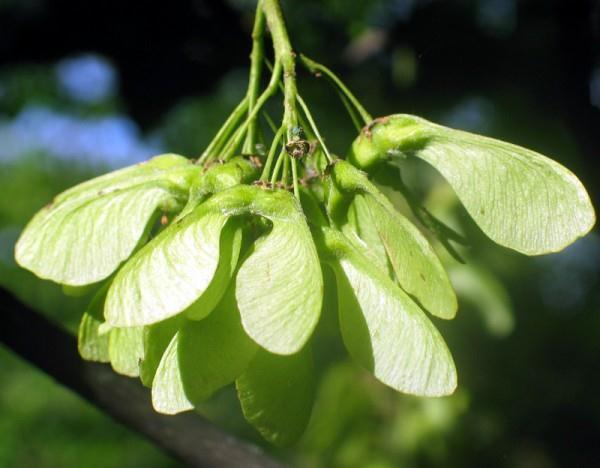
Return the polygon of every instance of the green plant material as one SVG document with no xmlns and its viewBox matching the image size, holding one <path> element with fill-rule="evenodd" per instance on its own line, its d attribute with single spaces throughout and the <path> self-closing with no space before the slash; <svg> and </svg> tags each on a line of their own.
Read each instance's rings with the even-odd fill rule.
<svg viewBox="0 0 600 468">
<path fill-rule="evenodd" d="M 236 295 L 244 328 L 253 339 L 264 348 L 276 354 L 293 354 L 303 347 L 315 328 L 321 311 L 323 291 L 323 282 L 318 256 L 306 220 L 296 199 L 286 192 L 279 192 L 276 202 L 266 206 L 265 217 L 268 211 L 274 212 L 269 218 L 272 223 L 271 231 L 255 243 L 253 251 L 242 264 L 238 273 Z"/>
<path fill-rule="evenodd" d="M 105 282 L 84 313 L 79 328 L 79 351 L 85 359 L 111 363 L 116 372 L 139 377 L 151 390 L 155 410 L 169 414 L 192 409 L 234 380 L 244 416 L 268 441 L 278 445 L 291 444 L 300 437 L 310 417 L 315 383 L 310 342 L 323 307 L 337 309 L 342 339 L 351 356 L 383 383 L 397 391 L 422 396 L 440 396 L 452 394 L 457 382 L 455 365 L 442 337 L 423 310 L 443 319 L 454 318 L 458 302 L 446 272 L 424 234 L 381 193 L 373 181 L 398 187 L 419 222 L 459 259 L 450 241 L 464 243 L 465 239 L 425 210 L 400 177 L 375 169 L 412 156 L 425 160 L 444 176 L 476 223 L 495 242 L 530 255 L 560 250 L 590 230 L 596 217 L 586 192 L 574 175 L 560 165 L 532 151 L 484 137 L 446 128 L 411 115 L 397 115 L 373 120 L 356 98 L 328 68 L 304 57 L 300 59 L 310 71 L 323 74 L 333 82 L 354 121 L 370 122 L 354 141 L 347 161 L 336 160 L 327 147 L 309 106 L 297 92 L 294 54 L 277 0 L 260 0 L 255 23 L 248 92 L 195 163 L 173 153 L 87 181 L 61 194 L 29 222 L 14 250 L 19 265 L 63 285 L 66 293 L 83 294 Z M 502 289 L 479 272 L 450 266 L 466 298 L 485 311 L 490 329 L 506 334 L 512 325 Z M 281 87 L 284 111 L 280 122 L 269 122 L 274 138 L 266 142 L 258 118 Z M 275 59 L 268 85 L 261 91 L 264 56 L 265 24 L 269 28 Z M 329 315 L 318 330 L 325 334 L 333 332 Z M 329 279 L 325 290 L 323 271 Z"/>
<path fill-rule="evenodd" d="M 103 315 L 103 310 L 108 284 L 107 284 L 95 295 L 85 312 L 83 313 L 78 332 L 78 351 L 83 359 L 93 361 L 106 363 L 110 361 L 109 352 L 109 332 L 101 333 L 99 329 L 104 320 Z"/>
<path fill-rule="evenodd" d="M 262 72 L 262 61 L 264 54 L 264 44 L 265 16 L 262 10 L 261 0 L 258 0 L 254 25 L 252 33 L 253 45 L 251 55 L 251 67 L 249 79 L 247 97 L 248 95 L 248 112 L 252 113 L 256 104 L 258 96 Z M 243 151 L 245 153 L 252 153 L 255 147 L 257 132 L 257 121 L 253 118 L 249 124 Z"/>
<path fill-rule="evenodd" d="M 256 187 L 239 186 L 215 195 L 170 229 L 163 232 L 137 253 L 117 275 L 107 295 L 105 314 L 108 322 L 114 326 L 146 325 L 163 320 L 184 310 L 200 298 L 211 304 L 217 303 L 213 293 L 215 289 L 223 289 L 223 280 L 214 275 L 218 272 L 220 236 L 229 216 L 252 213 L 269 219 L 272 223 L 272 231 L 256 243 L 254 250 L 243 263 L 237 276 L 238 288 L 236 294 L 244 327 L 250 336 L 267 349 L 284 354 L 293 353 L 305 343 L 317 323 L 322 301 L 322 281 L 318 259 L 305 219 L 296 200 L 287 191 L 266 192 Z M 292 249 L 286 256 L 276 256 L 283 249 Z M 231 268 L 233 255 L 225 258 Z M 223 235 L 223 243 L 228 249 L 227 236 Z M 209 288 L 214 279 L 216 287 Z"/>
<path fill-rule="evenodd" d="M 341 331 L 344 341 L 352 356 L 384 383 L 401 392 L 424 396 L 441 396 L 450 394 L 455 390 L 457 379 L 454 363 L 441 335 L 411 298 L 360 254 L 342 234 L 327 228 L 323 233 L 321 246 L 336 274 Z"/>
<path fill-rule="evenodd" d="M 303 211 L 306 215 L 307 221 L 311 226 L 322 227 L 328 227 L 329 223 L 326 216 L 325 208 L 319 201 L 315 194 L 307 188 L 303 187 L 300 192 L 300 200 Z"/>
<path fill-rule="evenodd" d="M 152 388 L 152 399 L 154 408 L 161 413 L 173 414 L 191 409 L 197 404 L 209 398 L 215 391 L 233 382 L 246 368 L 259 347 L 244 333 L 236 305 L 234 292 L 231 288 L 215 311 L 206 319 L 195 322 L 188 321 L 183 324 L 171 342 L 160 363 Z"/>
<path fill-rule="evenodd" d="M 301 53 L 300 57 L 300 61 L 312 74 L 324 74 L 339 91 L 344 98 L 351 104 L 354 109 L 360 116 L 364 124 L 369 123 L 372 119 L 371 115 L 366 111 L 359 101 L 345 85 L 329 68 L 310 59 Z"/>
<path fill-rule="evenodd" d="M 508 293 L 502 284 L 484 267 L 473 261 L 469 261 L 468 265 L 454 265 L 448 270 L 462 301 L 471 304 L 481 316 L 483 324 L 489 333 L 497 337 L 505 337 L 513 331 L 515 321 L 513 308 Z"/>
<path fill-rule="evenodd" d="M 152 387 L 153 380 L 161 360 L 168 346 L 177 332 L 184 322 L 185 318 L 182 313 L 161 322 L 144 327 L 143 338 L 143 358 L 140 364 L 140 379 L 143 384 L 148 387 Z"/>
<path fill-rule="evenodd" d="M 319 144 L 322 151 L 326 158 L 328 163 L 332 163 L 333 159 L 321 135 L 309 109 L 303 98 L 299 95 L 297 95 L 297 99 L 305 115 L 311 130 L 314 134 Z"/>
<path fill-rule="evenodd" d="M 315 377 L 311 353 L 308 347 L 298 353 L 286 356 L 276 355 L 260 349 L 246 371 L 235 381 L 238 395 L 244 416 L 261 434 L 264 438 L 275 445 L 284 446 L 291 445 L 301 436 L 308 423 L 315 392 Z"/>
<path fill-rule="evenodd" d="M 387 185 L 402 194 L 416 219 L 438 240 L 449 254 L 458 262 L 464 264 L 465 261 L 454 247 L 450 241 L 457 243 L 464 246 L 469 245 L 467 239 L 436 217 L 420 203 L 415 195 L 403 181 L 399 170 L 391 170 L 388 164 L 382 170 L 378 170 L 372 176 L 374 181 L 378 184 Z"/>
<path fill-rule="evenodd" d="M 368 218 L 354 222 L 370 225 L 371 232 L 366 232 L 370 236 L 371 246 L 374 247 L 372 256 L 379 256 L 377 261 L 380 266 L 387 265 L 380 256 L 383 249 L 401 287 L 408 293 L 414 296 L 431 313 L 441 318 L 450 319 L 454 317 L 457 307 L 456 297 L 443 266 L 427 240 L 409 220 L 396 211 L 389 201 L 368 179 L 365 174 L 346 162 L 340 161 L 333 166 L 331 173 L 333 181 L 342 193 L 364 194 L 363 199 L 358 201 L 361 211 L 354 211 L 353 215 L 361 215 Z M 375 239 L 373 229 L 379 239 Z"/>
<path fill-rule="evenodd" d="M 111 365 L 114 371 L 121 374 L 132 377 L 138 377 L 140 374 L 140 362 L 144 356 L 143 332 L 144 333 L 143 327 L 130 327 L 126 328 L 115 328 L 110 331 L 109 338 L 108 352 Z"/>
<path fill-rule="evenodd" d="M 324 456 L 340 439 L 340 435 L 349 430 L 356 430 L 355 425 L 357 421 L 365 421 L 369 416 L 368 412 L 371 404 L 371 399 L 375 399 L 372 393 L 377 392 L 381 393 L 381 388 L 370 385 L 370 379 L 359 378 L 363 371 L 349 361 L 334 364 L 327 369 L 318 385 L 313 412 L 309 425 L 300 443 L 304 453 L 308 451 L 313 452 L 325 463 L 320 466 L 328 466 L 327 462 L 323 460 Z"/>
<path fill-rule="evenodd" d="M 349 240 L 359 245 L 371 262 L 387 272 L 391 278 L 395 278 L 385 247 L 380 237 L 369 203 L 365 195 L 357 194 L 348 205 L 347 215 L 347 223 L 341 226 L 341 230 Z"/>
<path fill-rule="evenodd" d="M 161 413 L 168 414 L 175 414 L 186 411 L 192 410 L 195 406 L 189 400 L 186 395 L 183 386 L 180 371 L 178 357 L 177 334 L 175 334 L 164 353 L 154 376 L 152 384 L 152 403 L 155 410 Z"/>
<path fill-rule="evenodd" d="M 244 97 L 238 104 L 217 132 L 213 139 L 207 146 L 199 159 L 199 162 L 204 162 L 210 157 L 218 153 L 226 142 L 228 137 L 230 137 L 239 121 L 242 119 L 248 108 L 248 98 Z"/>
<path fill-rule="evenodd" d="M 279 145 L 285 131 L 285 127 L 281 126 L 275 132 L 273 139 L 267 158 L 265 162 L 264 168 L 260 178 L 261 181 L 267 181 L 269 175 L 271 170 L 273 160 L 276 152 L 279 147 Z"/>
<path fill-rule="evenodd" d="M 187 159 L 180 156 L 170 154 L 156 157 L 146 163 L 136 165 L 96 178 L 78 185 L 57 196 L 54 201 L 37 213 L 24 230 L 15 248 L 15 258 L 21 266 L 32 271 L 41 278 L 72 286 L 80 286 L 101 281 L 113 273 L 122 262 L 128 258 L 139 243 L 155 215 L 159 212 L 171 212 L 187 199 L 187 189 L 196 169 Z"/>
<path fill-rule="evenodd" d="M 207 316 L 214 308 L 222 298 L 236 269 L 242 243 L 242 234 L 241 223 L 239 219 L 231 219 L 223 230 L 221 236 L 221 242 L 218 266 L 211 281 L 205 291 L 201 294 L 199 298 L 186 309 L 185 314 L 188 318 L 195 320 L 199 320 Z"/>
<path fill-rule="evenodd" d="M 595 214 L 588 195 L 581 183 L 571 172 L 559 164 L 533 151 L 505 142 L 437 125 L 418 117 L 400 114 L 375 120 L 354 142 L 348 160 L 362 168 L 368 168 L 385 159 L 406 155 L 419 157 L 435 167 L 450 184 L 470 215 L 483 231 L 496 243 L 528 255 L 535 255 L 559 251 L 590 231 L 595 222 Z"/>
<path fill-rule="evenodd" d="M 218 206 L 235 206 L 241 203 L 229 193 L 236 188 L 216 195 L 196 210 L 161 233 L 133 256 L 117 274 L 108 292 L 105 307 L 105 315 L 107 322 L 116 327 L 147 325 L 161 321 L 178 314 L 198 300 L 206 291 L 213 292 L 209 287 L 218 268 L 221 248 L 230 250 L 234 249 L 234 226 L 224 229 L 229 219 Z M 214 297 L 206 296 L 202 299 L 207 303 L 218 302 Z M 228 266 L 236 255 L 233 252 L 225 257 Z"/>
<path fill-rule="evenodd" d="M 206 171 L 202 176 L 195 179 L 190 188 L 190 194 L 188 202 L 176 219 L 181 219 L 192 211 L 201 203 L 207 199 L 212 195 L 233 187 L 240 184 L 248 183 L 257 178 L 258 171 L 257 168 L 252 162 L 240 157 L 236 157 L 225 163 L 214 162 Z"/>
<path fill-rule="evenodd" d="M 97 288 L 97 284 L 91 284 L 83 286 L 76 286 L 62 285 L 61 289 L 66 296 L 77 298 L 85 296 L 92 292 Z"/>
<path fill-rule="evenodd" d="M 223 149 L 223 159 L 227 160 L 231 158 L 240 144 L 247 131 L 250 124 L 258 115 L 263 106 L 277 90 L 277 86 L 281 73 L 282 66 L 280 61 L 276 59 L 270 81 L 267 87 L 257 99 L 257 101 L 244 122 L 237 130 Z"/>
</svg>

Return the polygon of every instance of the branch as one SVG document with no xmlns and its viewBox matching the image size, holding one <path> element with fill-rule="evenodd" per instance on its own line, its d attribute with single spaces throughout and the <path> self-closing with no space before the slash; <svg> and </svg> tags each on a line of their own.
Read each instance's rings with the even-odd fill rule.
<svg viewBox="0 0 600 468">
<path fill-rule="evenodd" d="M 149 393 L 138 381 L 116 374 L 108 365 L 84 361 L 79 357 L 75 338 L 21 302 L 0 287 L 0 296 L 2 323 L 0 327 L 0 341 L 17 354 L 51 376 L 56 380 L 128 427 L 142 434 L 176 458 L 192 467 L 221 468 L 235 467 L 260 468 L 283 467 L 280 463 L 273 460 L 257 447 L 237 439 L 217 428 L 197 414 L 187 413 L 174 416 L 166 416 L 155 412 L 151 405 Z"/>
</svg>

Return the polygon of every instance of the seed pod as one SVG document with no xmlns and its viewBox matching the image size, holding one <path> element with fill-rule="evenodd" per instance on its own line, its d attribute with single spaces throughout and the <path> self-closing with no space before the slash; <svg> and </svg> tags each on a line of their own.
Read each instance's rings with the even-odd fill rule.
<svg viewBox="0 0 600 468">
<path fill-rule="evenodd" d="M 535 255 L 559 251 L 587 233 L 595 223 L 595 214 L 586 190 L 574 174 L 556 162 L 536 152 L 505 142 L 437 125 L 418 117 L 400 114 L 378 119 L 363 130 L 352 146 L 348 160 L 362 169 L 370 169 L 389 158 L 398 159 L 398 154 L 418 157 L 435 167 L 454 189 L 458 197 L 475 222 L 495 242 L 528 255 Z"/>
</svg>

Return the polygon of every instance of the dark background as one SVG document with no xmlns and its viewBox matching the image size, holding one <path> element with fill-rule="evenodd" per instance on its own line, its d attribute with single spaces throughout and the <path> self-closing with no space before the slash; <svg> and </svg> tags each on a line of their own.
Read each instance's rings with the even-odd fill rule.
<svg viewBox="0 0 600 468">
<path fill-rule="evenodd" d="M 12 245 L 23 225 L 53 194 L 90 175 L 139 160 L 164 149 L 192 156 L 199 154 L 230 109 L 244 93 L 253 11 L 252 0 L 163 2 L 0 0 L 0 282 L 67 328 L 73 329 L 84 301 L 63 298 L 59 290 L 19 270 L 12 260 Z M 455 322 L 438 324 L 456 358 L 460 378 L 459 393 L 445 400 L 422 400 L 399 396 L 368 380 L 348 363 L 323 370 L 323 388 L 312 426 L 299 446 L 278 454 L 302 466 L 470 466 L 529 467 L 600 466 L 599 292 L 600 240 L 595 232 L 557 256 L 527 259 L 494 246 L 476 233 L 467 257 L 476 273 L 458 290 L 462 308 Z M 596 208 L 599 204 L 600 92 L 600 1 L 522 0 L 359 0 L 287 0 L 284 7 L 293 47 L 337 70 L 375 116 L 399 112 L 414 113 L 445 124 L 501 138 L 549 155 L 575 172 L 588 189 Z M 153 448 L 0 348 L 0 466 L 166 466 L 170 462 Z M 304 72 L 299 74 L 300 87 L 333 149 L 343 155 L 356 134 L 330 89 Z M 205 414 L 244 437 L 259 441 L 243 423 L 227 390 L 203 410 Z M 108 90 L 96 99 L 78 97 L 64 80 L 65 62 L 88 93 L 106 84 Z M 455 210 L 452 197 L 438 181 L 432 185 L 441 195 L 428 201 L 437 211 Z M 83 56 L 99 62 L 112 80 L 108 85 L 78 62 Z M 86 148 L 85 157 L 76 158 L 81 147 Z M 456 265 L 456 279 L 465 273 Z M 485 311 L 499 308 L 498 317 Z"/>
</svg>

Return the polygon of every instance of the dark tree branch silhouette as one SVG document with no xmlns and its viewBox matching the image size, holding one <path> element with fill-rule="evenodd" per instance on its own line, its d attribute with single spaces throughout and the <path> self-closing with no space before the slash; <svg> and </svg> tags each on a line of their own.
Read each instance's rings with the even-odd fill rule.
<svg viewBox="0 0 600 468">
<path fill-rule="evenodd" d="M 3 323 L 0 329 L 0 342 L 17 354 L 121 423 L 143 435 L 174 457 L 192 467 L 220 467 L 274 468 L 283 466 L 256 447 L 240 440 L 217 428 L 197 414 L 188 413 L 171 416 L 161 415 L 153 410 L 148 391 L 136 380 L 116 374 L 108 365 L 84 361 L 79 356 L 75 338 L 4 290 L 0 289 Z"/>
</svg>

